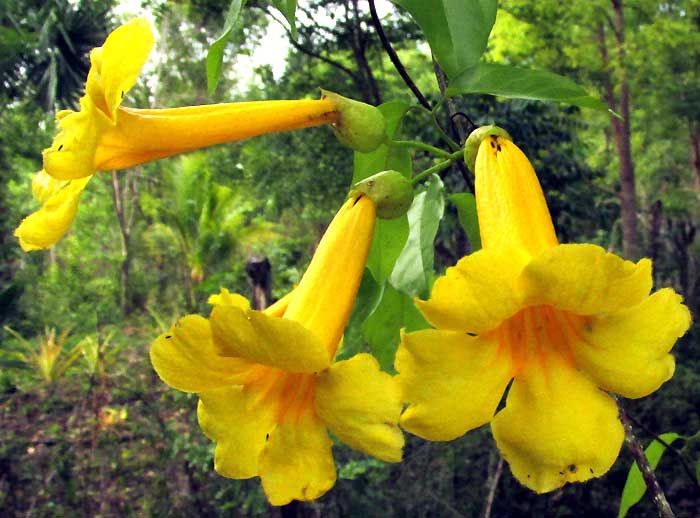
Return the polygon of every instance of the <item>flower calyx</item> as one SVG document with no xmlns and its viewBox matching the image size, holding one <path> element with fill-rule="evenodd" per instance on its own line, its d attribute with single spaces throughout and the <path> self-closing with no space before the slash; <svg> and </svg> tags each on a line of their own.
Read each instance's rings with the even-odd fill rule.
<svg viewBox="0 0 700 518">
<path fill-rule="evenodd" d="M 464 156 L 465 163 L 473 175 L 475 172 L 475 167 L 476 157 L 481 143 L 486 137 L 493 136 L 499 136 L 512 141 L 512 138 L 506 130 L 494 125 L 489 125 L 485 126 L 482 126 L 471 132 L 466 141 L 464 149 L 465 149 Z"/>
<path fill-rule="evenodd" d="M 347 98 L 336 93 L 321 89 L 322 99 L 327 99 L 333 103 L 339 115 L 339 120 L 331 126 L 337 138 L 345 145 L 355 151 L 366 153 L 373 151 L 386 141 L 386 120 L 378 108 L 365 103 Z"/>
<path fill-rule="evenodd" d="M 394 219 L 400 217 L 406 213 L 410 207 L 412 203 L 414 195 L 413 187 L 409 179 L 396 170 L 387 170 L 371 176 L 353 185 L 351 192 L 351 196 L 356 193 L 363 193 L 375 203 L 377 216 L 382 219 Z"/>
</svg>

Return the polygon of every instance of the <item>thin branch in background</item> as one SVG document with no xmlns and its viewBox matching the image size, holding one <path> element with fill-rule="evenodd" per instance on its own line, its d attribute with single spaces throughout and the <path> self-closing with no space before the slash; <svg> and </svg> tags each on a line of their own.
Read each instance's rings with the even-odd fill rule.
<svg viewBox="0 0 700 518">
<path fill-rule="evenodd" d="M 490 458 L 489 467 L 489 475 L 486 482 L 486 486 L 488 493 L 481 514 L 481 518 L 490 518 L 496 491 L 503 472 L 504 460 L 503 458 L 497 450 L 495 450 Z M 495 469 L 492 469 L 494 463 L 492 462 L 495 458 L 493 456 L 494 452 L 498 459 L 495 465 Z"/>
<path fill-rule="evenodd" d="M 410 77 L 388 39 L 381 25 L 381 22 L 378 16 L 374 0 L 369 0 L 369 5 L 372 22 L 386 52 L 394 66 L 405 83 L 413 93 L 417 99 L 419 103 L 427 109 L 432 110 L 430 103 Z"/>
<path fill-rule="evenodd" d="M 353 81 L 357 81 L 357 76 L 355 72 L 341 63 L 336 61 L 302 45 L 293 38 L 291 32 L 284 23 L 278 18 L 275 15 L 270 9 L 260 7 L 262 11 L 273 19 L 284 29 L 290 43 L 293 47 L 302 53 L 326 63 L 340 70 L 350 76 Z"/>
<path fill-rule="evenodd" d="M 619 416 L 624 428 L 625 436 L 625 442 L 637 465 L 641 473 L 646 486 L 658 511 L 660 518 L 676 518 L 655 475 L 654 471 L 651 467 L 641 444 L 635 436 L 632 427 L 630 419 L 625 409 L 618 404 L 619 412 Z"/>
</svg>

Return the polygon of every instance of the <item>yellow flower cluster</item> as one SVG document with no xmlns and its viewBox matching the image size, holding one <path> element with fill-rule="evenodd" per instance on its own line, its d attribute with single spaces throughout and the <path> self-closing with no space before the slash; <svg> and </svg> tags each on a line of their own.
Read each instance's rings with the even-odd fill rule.
<svg viewBox="0 0 700 518">
<path fill-rule="evenodd" d="M 629 262 L 590 244 L 559 244 L 537 176 L 524 154 L 507 137 L 490 135 L 480 144 L 476 157 L 476 201 L 483 249 L 463 258 L 435 282 L 430 299 L 415 303 L 434 328 L 403 334 L 395 360 L 396 378 L 381 371 L 375 358 L 365 353 L 344 361 L 334 361 L 355 299 L 373 236 L 376 204 L 367 194 L 355 194 L 338 210 L 298 287 L 267 310 L 252 310 L 247 300 L 224 289 L 210 298 L 211 316 L 187 315 L 153 342 L 150 353 L 153 366 L 166 384 L 199 395 L 198 419 L 204 433 L 216 442 L 215 470 L 224 476 L 239 479 L 258 476 L 272 505 L 317 498 L 334 486 L 336 475 L 328 430 L 352 447 L 389 462 L 400 462 L 404 440 L 399 427 L 431 441 L 452 440 L 487 422 L 516 479 L 538 493 L 605 474 L 617 458 L 624 436 L 612 392 L 634 399 L 651 394 L 674 374 L 674 360 L 669 351 L 690 326 L 690 314 L 675 291 L 665 288 L 652 294 L 651 261 Z M 123 168 L 201 147 L 275 131 L 339 122 L 336 106 L 332 101 L 279 101 L 202 106 L 160 110 L 138 110 L 121 107 L 123 96 L 134 84 L 154 42 L 147 22 L 136 20 L 114 31 L 91 55 L 92 65 L 80 111 L 58 113 L 59 134 L 44 155 L 44 169 L 34 177 L 33 192 L 42 207 L 23 221 L 16 233 L 24 250 L 50 247 L 70 228 L 83 190 L 95 171 Z M 505 393 L 505 407 L 497 409 Z"/>
</svg>

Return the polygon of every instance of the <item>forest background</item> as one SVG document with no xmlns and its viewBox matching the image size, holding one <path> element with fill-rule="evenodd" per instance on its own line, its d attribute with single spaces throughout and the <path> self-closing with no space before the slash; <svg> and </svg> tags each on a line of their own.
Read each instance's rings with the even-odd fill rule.
<svg viewBox="0 0 700 518">
<path fill-rule="evenodd" d="M 449 443 L 431 443 L 408 436 L 404 463 L 389 466 L 343 447 L 335 447 L 339 478 L 336 488 L 316 502 L 270 509 L 257 481 L 229 481 L 212 471 L 212 446 L 196 426 L 196 397 L 168 389 L 153 372 L 147 353 L 151 340 L 179 316 L 191 312 L 207 313 L 206 297 L 223 286 L 249 296 L 279 297 L 298 281 L 323 230 L 347 192 L 358 164 L 326 127 L 266 136 L 96 177 L 84 197 L 72 232 L 49 252 L 23 253 L 13 235 L 14 227 L 35 207 L 29 184 L 55 131 L 55 109 L 75 105 L 88 71 L 88 49 L 100 45 L 110 30 L 134 14 L 147 12 L 157 32 L 157 48 L 128 101 L 135 107 L 164 107 L 238 100 L 317 98 L 319 86 L 376 105 L 387 102 L 418 104 L 386 54 L 364 0 L 315 0 L 299 2 L 294 39 L 282 16 L 263 0 L 249 1 L 227 44 L 218 88 L 209 94 L 205 69 L 206 51 L 221 32 L 229 0 L 145 1 L 124 6 L 112 1 L 3 1 L 0 11 L 0 66 L 2 70 L 0 129 L 0 509 L 18 516 L 225 515 L 248 516 L 616 516 L 632 458 L 625 450 L 607 476 L 539 496 L 520 486 L 505 468 L 486 428 Z M 700 1 L 501 0 L 486 60 L 554 71 L 578 81 L 620 115 L 559 104 L 471 95 L 440 105 L 439 116 L 455 139 L 463 138 L 471 120 L 479 124 L 494 122 L 508 130 L 538 171 L 561 242 L 593 242 L 629 257 L 652 257 L 656 286 L 674 286 L 697 317 L 700 303 L 700 113 Z M 665 431 L 691 437 L 700 430 L 700 333 L 696 324 L 676 347 L 676 376 L 648 399 L 624 402 L 644 445 Z M 427 187 L 423 217 L 429 246 L 435 245 L 424 261 L 438 275 L 472 248 L 457 211 L 459 200 L 443 194 L 471 190 L 470 176 L 456 164 L 440 173 L 443 185 Z M 405 11 L 387 2 L 378 2 L 381 24 L 409 74 L 432 107 L 439 103 L 441 86 L 422 32 Z M 358 308 L 345 337 L 353 350 L 370 350 L 390 371 L 399 329 L 417 318 L 407 295 L 396 289 L 368 319 Z M 689 516 L 700 507 L 698 439 L 674 441 L 656 471 L 677 515 Z M 407 112 L 398 134 L 438 145 L 439 131 L 415 110 Z M 255 63 L 272 27 L 285 26 L 290 41 L 274 66 Z M 411 151 L 413 166 L 418 172 L 434 164 L 427 152 Z M 648 496 L 629 512 L 636 517 L 655 514 Z"/>
</svg>

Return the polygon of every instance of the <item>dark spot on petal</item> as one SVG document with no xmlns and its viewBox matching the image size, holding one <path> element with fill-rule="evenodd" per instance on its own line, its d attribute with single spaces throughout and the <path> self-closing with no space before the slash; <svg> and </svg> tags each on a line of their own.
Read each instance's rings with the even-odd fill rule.
<svg viewBox="0 0 700 518">
<path fill-rule="evenodd" d="M 268 441 L 270 436 L 270 435 L 268 432 L 266 435 L 266 439 L 264 440 Z"/>
<path fill-rule="evenodd" d="M 564 475 L 564 471 L 560 471 L 559 473 L 560 475 Z"/>
<path fill-rule="evenodd" d="M 123 100 L 124 96 L 124 91 L 121 91 L 121 97 Z"/>
<path fill-rule="evenodd" d="M 477 333 L 467 332 L 466 334 L 469 336 L 474 337 L 478 336 Z"/>
<path fill-rule="evenodd" d="M 63 148 L 63 144 L 61 144 L 60 146 L 59 144 L 58 151 L 61 151 Z"/>
<path fill-rule="evenodd" d="M 594 472 L 593 468 L 589 468 L 590 473 L 593 474 L 594 474 Z"/>
<path fill-rule="evenodd" d="M 527 474 L 527 477 L 528 479 L 532 477 L 531 476 L 530 474 Z"/>
<path fill-rule="evenodd" d="M 577 470 L 577 466 L 574 464 L 570 464 L 567 469 L 572 473 L 575 473 Z"/>
<path fill-rule="evenodd" d="M 355 200 L 352 206 L 354 207 L 359 201 L 359 199 L 363 196 L 358 196 Z"/>
<path fill-rule="evenodd" d="M 491 144 L 489 145 L 493 148 L 496 148 L 496 146 L 493 141 L 489 143 Z"/>
<path fill-rule="evenodd" d="M 166 334 L 165 339 L 171 339 L 172 337 L 172 335 L 167 335 Z"/>
<path fill-rule="evenodd" d="M 500 145 L 501 144 L 497 145 L 497 150 L 498 152 L 502 151 L 502 149 Z"/>
</svg>

